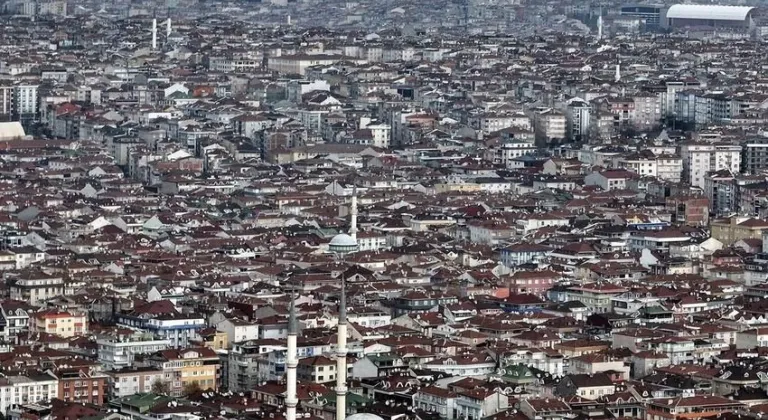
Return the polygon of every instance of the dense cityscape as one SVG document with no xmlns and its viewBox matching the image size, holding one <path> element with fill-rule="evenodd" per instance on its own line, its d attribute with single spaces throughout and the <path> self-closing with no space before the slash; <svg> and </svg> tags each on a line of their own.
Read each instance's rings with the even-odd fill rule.
<svg viewBox="0 0 768 420">
<path fill-rule="evenodd" d="M 507 0 L 332 0 L 190 1 L 0 0 L 0 420 L 620 420 L 763 419 L 768 413 L 768 16 L 763 2 L 689 4 Z"/>
</svg>

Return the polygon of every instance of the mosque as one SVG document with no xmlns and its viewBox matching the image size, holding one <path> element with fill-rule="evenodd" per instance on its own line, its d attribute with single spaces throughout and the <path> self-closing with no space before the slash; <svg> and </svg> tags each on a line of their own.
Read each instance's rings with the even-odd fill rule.
<svg viewBox="0 0 768 420">
<path fill-rule="evenodd" d="M 347 378 L 347 330 L 346 307 L 346 284 L 343 278 L 339 303 L 339 317 L 337 335 L 336 370 L 337 374 L 335 391 L 336 395 L 336 420 L 384 420 L 375 414 L 363 413 L 357 413 L 347 417 L 346 412 Z M 297 368 L 298 364 L 297 347 L 298 324 L 294 298 L 290 303 L 288 336 L 287 340 L 286 373 L 287 388 L 286 393 L 286 420 L 297 420 L 297 407 L 298 403 L 297 390 Z M 350 229 L 349 234 L 342 233 L 335 236 L 329 243 L 329 251 L 340 257 L 358 251 L 357 234 L 357 193 L 355 189 L 351 198 L 350 223 Z"/>
</svg>

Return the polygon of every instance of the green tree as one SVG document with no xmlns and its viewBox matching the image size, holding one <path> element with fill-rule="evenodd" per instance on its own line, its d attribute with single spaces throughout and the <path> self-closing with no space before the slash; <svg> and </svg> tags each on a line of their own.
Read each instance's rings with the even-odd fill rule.
<svg viewBox="0 0 768 420">
<path fill-rule="evenodd" d="M 152 393 L 157 394 L 164 395 L 168 395 L 170 392 L 170 387 L 169 383 L 161 380 L 162 379 L 157 378 L 153 383 L 151 389 Z"/>
<path fill-rule="evenodd" d="M 194 395 L 203 391 L 197 381 L 192 381 L 194 382 L 187 383 L 184 387 L 183 391 L 183 395 L 187 397 Z"/>
</svg>

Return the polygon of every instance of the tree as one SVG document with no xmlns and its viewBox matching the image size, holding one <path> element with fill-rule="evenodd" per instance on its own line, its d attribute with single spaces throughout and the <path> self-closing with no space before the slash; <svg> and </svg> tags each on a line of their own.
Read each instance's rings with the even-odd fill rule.
<svg viewBox="0 0 768 420">
<path fill-rule="evenodd" d="M 189 383 L 185 384 L 183 391 L 183 396 L 188 397 L 199 393 L 203 391 L 202 390 L 198 382 L 194 381 Z"/>
<path fill-rule="evenodd" d="M 164 395 L 168 395 L 170 391 L 170 387 L 169 383 L 161 380 L 162 379 L 157 378 L 153 383 L 151 389 L 152 393 L 157 394 Z"/>
</svg>

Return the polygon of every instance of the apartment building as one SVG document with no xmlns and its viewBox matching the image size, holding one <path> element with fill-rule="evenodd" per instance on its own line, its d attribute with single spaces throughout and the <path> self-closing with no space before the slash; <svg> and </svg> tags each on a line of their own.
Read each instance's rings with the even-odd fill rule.
<svg viewBox="0 0 768 420">
<path fill-rule="evenodd" d="M 90 404 L 103 405 L 106 399 L 108 377 L 94 368 L 95 367 L 80 367 L 62 368 L 50 371 L 51 376 L 55 377 L 58 381 L 58 398 L 64 401 L 83 404 Z"/>
<path fill-rule="evenodd" d="M 53 309 L 35 313 L 30 320 L 30 330 L 35 332 L 51 334 L 66 338 L 88 334 L 88 323 L 87 314 L 83 312 L 69 311 L 61 311 Z"/>
<path fill-rule="evenodd" d="M 121 369 L 133 366 L 136 355 L 149 354 L 168 349 L 171 345 L 171 341 L 167 339 L 156 339 L 150 334 L 137 334 L 129 336 L 108 337 L 97 339 L 98 351 L 98 361 L 108 369 Z"/>
<path fill-rule="evenodd" d="M 219 386 L 220 367 L 221 363 L 217 353 L 207 348 L 190 348 L 181 350 L 175 349 L 163 350 L 149 357 L 150 366 L 163 370 L 163 381 L 168 384 L 169 391 L 172 396 L 181 396 L 187 387 L 195 385 L 204 390 L 217 390 Z"/>
<path fill-rule="evenodd" d="M 550 108 L 538 109 L 534 114 L 534 124 L 537 144 L 541 145 L 555 142 L 559 142 L 566 138 L 566 116 L 563 112 Z"/>
<path fill-rule="evenodd" d="M 743 143 L 743 150 L 742 167 L 744 172 L 748 174 L 758 174 L 768 169 L 768 138 L 752 138 Z"/>
<path fill-rule="evenodd" d="M 740 145 L 693 142 L 681 145 L 681 155 L 683 162 L 683 167 L 685 178 L 690 182 L 692 186 L 704 189 L 705 185 L 705 177 L 708 172 L 726 170 L 737 173 L 741 170 L 741 153 L 742 149 Z"/>
<path fill-rule="evenodd" d="M 12 280 L 10 286 L 10 298 L 14 300 L 23 301 L 27 302 L 32 305 L 39 306 L 46 301 L 54 297 L 62 295 L 64 291 L 64 281 L 62 277 L 48 275 L 41 272 L 28 271 L 21 274 L 15 279 Z"/>
<path fill-rule="evenodd" d="M 566 104 L 566 113 L 567 138 L 578 142 L 586 140 L 588 138 L 591 125 L 591 116 L 592 108 L 590 103 L 580 98 L 571 98 Z"/>
<path fill-rule="evenodd" d="M 336 361 L 324 356 L 314 356 L 299 360 L 297 368 L 297 376 L 298 380 L 303 382 L 324 383 L 334 382 L 336 379 Z"/>
<path fill-rule="evenodd" d="M 31 373 L 26 375 L 10 376 L 0 378 L 0 413 L 6 416 L 11 408 L 24 404 L 30 404 L 45 401 L 50 401 L 59 396 L 58 380 L 48 373 L 43 373 L 33 374 Z"/>
</svg>

